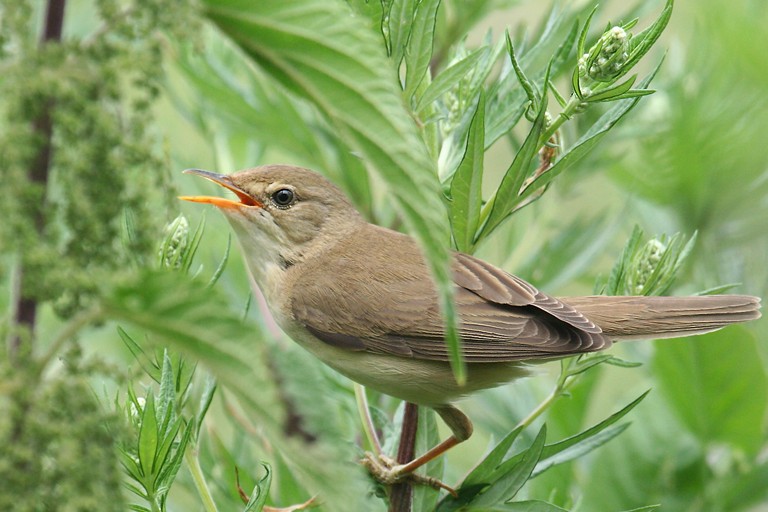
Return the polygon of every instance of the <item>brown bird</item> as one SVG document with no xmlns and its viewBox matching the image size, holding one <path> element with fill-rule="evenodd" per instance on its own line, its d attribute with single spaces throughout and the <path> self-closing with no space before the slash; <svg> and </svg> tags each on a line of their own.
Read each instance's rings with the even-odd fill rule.
<svg viewBox="0 0 768 512">
<path fill-rule="evenodd" d="M 359 383 L 395 397 L 435 409 L 452 431 L 451 437 L 408 464 L 394 466 L 385 457 L 369 458 L 367 466 L 390 484 L 472 435 L 472 424 L 466 416 L 450 403 L 464 395 L 501 384 L 529 374 L 529 364 L 607 349 L 617 340 L 669 338 L 710 332 L 730 324 L 759 319 L 760 298 L 743 295 L 720 295 L 687 297 L 597 296 L 558 298 L 547 295 L 525 281 L 473 256 L 454 252 L 452 268 L 463 356 L 467 366 L 467 384 L 459 386 L 452 375 L 436 290 L 418 244 L 412 237 L 366 222 L 340 190 L 321 175 L 306 169 L 282 165 L 269 165 L 245 170 L 228 176 L 195 169 L 185 171 L 208 179 L 234 192 L 238 200 L 204 196 L 188 196 L 181 199 L 218 206 L 235 230 L 248 266 L 278 324 L 295 341 L 332 368 Z"/>
</svg>

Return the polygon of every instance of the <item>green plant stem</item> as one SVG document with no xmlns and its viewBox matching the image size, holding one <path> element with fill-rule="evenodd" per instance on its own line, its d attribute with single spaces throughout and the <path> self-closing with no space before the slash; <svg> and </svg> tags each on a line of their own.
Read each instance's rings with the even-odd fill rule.
<svg viewBox="0 0 768 512">
<path fill-rule="evenodd" d="M 194 448 L 188 448 L 186 451 L 184 456 L 196 487 L 203 503 L 204 510 L 207 512 L 218 512 L 218 510 L 208 487 L 197 456 L 197 450 Z"/>
<path fill-rule="evenodd" d="M 376 454 L 380 454 L 382 451 L 381 445 L 377 435 L 375 429 L 370 413 L 365 389 L 362 385 L 355 383 L 354 388 L 358 411 L 360 415 L 364 433 L 370 447 Z"/>
<path fill-rule="evenodd" d="M 99 307 L 95 307 L 78 314 L 70 322 L 65 325 L 51 344 L 48 349 L 38 362 L 38 372 L 42 372 L 60 351 L 63 345 L 73 337 L 83 328 L 92 323 L 96 322 L 104 318 L 104 311 Z"/>
<path fill-rule="evenodd" d="M 517 424 L 515 428 L 521 428 L 525 429 L 529 426 L 551 406 L 558 397 L 562 394 L 563 390 L 558 384 L 542 402 Z"/>
<path fill-rule="evenodd" d="M 563 362 L 561 368 L 561 372 L 558 378 L 556 385 L 546 398 L 523 419 L 516 425 L 516 428 L 527 428 L 539 417 L 561 396 L 572 386 L 575 381 L 578 374 L 572 375 L 569 370 L 573 364 L 574 358 L 570 358 L 567 362 Z"/>
</svg>

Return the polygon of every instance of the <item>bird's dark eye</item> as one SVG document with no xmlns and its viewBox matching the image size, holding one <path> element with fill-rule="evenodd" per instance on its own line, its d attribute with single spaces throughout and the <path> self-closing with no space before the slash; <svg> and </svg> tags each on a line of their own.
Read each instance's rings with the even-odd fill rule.
<svg viewBox="0 0 768 512">
<path fill-rule="evenodd" d="M 284 188 L 276 191 L 272 194 L 272 199 L 278 207 L 286 207 L 290 205 L 294 200 L 294 192 L 290 189 Z"/>
</svg>

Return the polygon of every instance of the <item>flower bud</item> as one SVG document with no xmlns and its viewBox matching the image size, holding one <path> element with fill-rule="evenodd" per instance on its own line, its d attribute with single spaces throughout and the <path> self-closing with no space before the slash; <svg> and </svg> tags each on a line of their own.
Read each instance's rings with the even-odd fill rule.
<svg viewBox="0 0 768 512">
<path fill-rule="evenodd" d="M 650 239 L 640 252 L 636 261 L 636 265 L 632 275 L 633 293 L 640 295 L 644 290 L 647 282 L 656 269 L 664 253 L 667 249 L 667 245 L 657 239 Z"/>
<path fill-rule="evenodd" d="M 187 219 L 181 214 L 165 227 L 165 236 L 159 252 L 160 263 L 161 267 L 173 269 L 177 269 L 182 266 L 183 258 L 189 242 L 189 225 Z"/>
<path fill-rule="evenodd" d="M 579 61 L 579 71 L 581 75 L 585 75 L 598 82 L 608 82 L 620 75 L 623 67 L 628 59 L 629 41 L 631 35 L 619 26 L 615 26 L 606 31 L 588 53 L 581 57 Z"/>
</svg>

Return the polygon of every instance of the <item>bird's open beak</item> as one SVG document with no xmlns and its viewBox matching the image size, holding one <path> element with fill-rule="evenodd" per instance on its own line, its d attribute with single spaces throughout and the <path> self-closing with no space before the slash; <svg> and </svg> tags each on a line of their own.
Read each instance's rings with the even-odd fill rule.
<svg viewBox="0 0 768 512">
<path fill-rule="evenodd" d="M 248 194 L 234 184 L 229 176 L 215 173 L 199 169 L 186 169 L 182 173 L 199 175 L 223 187 L 228 189 L 237 195 L 239 202 L 229 199 L 210 196 L 179 196 L 179 199 L 192 202 L 211 204 L 220 208 L 238 208 L 244 206 L 248 206 L 263 207 L 262 203 L 255 200 Z"/>
</svg>

